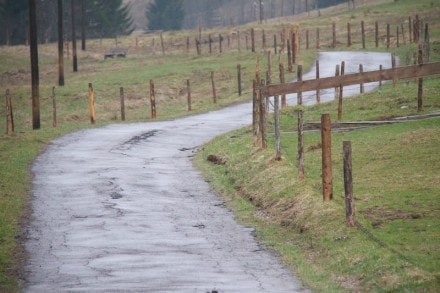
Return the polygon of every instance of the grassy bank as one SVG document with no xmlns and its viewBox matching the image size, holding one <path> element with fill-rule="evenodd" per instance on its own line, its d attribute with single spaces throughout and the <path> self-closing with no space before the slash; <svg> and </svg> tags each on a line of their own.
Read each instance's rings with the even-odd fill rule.
<svg viewBox="0 0 440 293">
<path fill-rule="evenodd" d="M 193 39 L 199 32 L 189 31 L 163 33 L 168 47 L 164 57 L 161 53 L 158 36 L 125 37 L 118 40 L 120 46 L 130 47 L 127 59 L 103 60 L 103 52 L 114 45 L 114 40 L 89 40 L 87 51 L 79 51 L 79 72 L 73 74 L 71 61 L 65 60 L 65 73 L 66 85 L 55 89 L 58 108 L 58 128 L 52 128 L 52 89 L 57 83 L 57 44 L 47 44 L 39 46 L 40 66 L 40 78 L 41 130 L 31 131 L 31 121 L 29 48 L 24 46 L 0 47 L 0 86 L 2 94 L 9 88 L 13 98 L 15 133 L 11 136 L 5 136 L 5 123 L 0 124 L 0 246 L 0 291 L 19 291 L 18 272 L 24 256 L 20 248 L 20 223 L 26 220 L 31 180 L 30 165 L 37 154 L 56 137 L 78 129 L 113 123 L 120 123 L 119 88 L 124 87 L 126 100 L 127 122 L 150 121 L 148 95 L 150 78 L 155 81 L 158 119 L 169 119 L 216 109 L 250 99 L 251 82 L 255 68 L 255 55 L 245 48 L 243 33 L 251 27 L 264 28 L 268 35 L 299 21 L 302 28 L 331 27 L 332 22 L 338 22 L 338 39 L 343 40 L 346 21 L 358 22 L 362 19 L 369 23 L 385 19 L 396 24 L 417 11 L 422 18 L 434 22 L 431 29 L 433 60 L 438 60 L 440 32 L 438 18 L 439 8 L 427 0 L 416 1 L 402 0 L 394 2 L 379 0 L 387 3 L 380 6 L 362 7 L 348 12 L 322 11 L 322 17 L 304 15 L 240 27 L 206 31 L 202 33 L 225 34 L 239 29 L 242 33 L 241 51 L 231 45 L 231 49 L 219 54 L 217 46 L 213 48 L 216 53 L 209 54 L 205 45 L 202 56 L 197 56 L 193 47 L 188 54 L 183 45 L 187 37 Z M 283 139 L 285 159 L 281 162 L 271 162 L 271 151 L 265 152 L 252 148 L 247 142 L 249 134 L 244 130 L 237 132 L 231 140 L 221 138 L 213 142 L 213 146 L 221 142 L 230 147 L 226 154 L 211 150 L 229 160 L 227 166 L 210 168 L 205 171 L 216 175 L 220 181 L 211 180 L 220 188 L 244 196 L 238 203 L 238 210 L 244 210 L 244 216 L 264 225 L 258 236 L 285 252 L 284 256 L 289 263 L 305 264 L 301 275 L 308 283 L 319 284 L 320 288 L 336 290 L 344 283 L 353 284 L 354 288 L 381 288 L 382 282 L 373 282 L 374 275 L 366 275 L 375 264 L 369 259 L 364 260 L 362 248 L 352 262 L 357 265 L 356 274 L 327 272 L 344 265 L 343 261 L 333 262 L 332 252 L 324 250 L 317 255 L 313 253 L 316 247 L 321 247 L 325 241 L 347 251 L 355 244 L 351 239 L 369 239 L 356 231 L 342 228 L 340 205 L 336 200 L 327 206 L 320 202 L 316 178 L 320 172 L 306 164 L 306 182 L 295 182 L 294 153 L 295 135 L 289 134 L 293 112 L 285 111 L 283 123 L 286 135 Z M 367 119 L 411 114 L 414 110 L 415 84 L 400 84 L 398 93 L 386 87 L 373 103 L 371 96 L 366 95 L 363 104 L 345 104 L 344 119 L 358 119 L 359 112 Z M 428 260 L 409 265 L 401 259 L 390 254 L 392 273 L 401 264 L 403 272 L 398 279 L 386 278 L 392 285 L 382 288 L 399 288 L 397 284 L 413 269 L 415 276 L 426 273 L 419 281 L 410 282 L 414 288 L 432 285 L 435 272 Z M 334 233 L 323 237 L 319 233 L 326 229 L 318 220 L 330 220 L 325 216 L 318 216 L 305 226 L 301 219 L 308 219 L 315 215 L 298 214 L 298 218 L 290 216 L 297 210 L 308 211 L 308 207 L 318 207 L 335 216 L 329 223 L 337 227 Z M 426 82 L 425 93 L 426 97 L 425 111 L 435 111 L 438 107 L 438 80 Z M 89 125 L 87 92 L 89 81 L 95 86 L 97 125 Z M 273 190 L 264 190 L 253 173 L 286 182 L 288 186 L 271 183 Z M 313 62 L 315 50 L 304 50 L 304 41 L 298 61 L 306 68 Z M 328 104 L 307 112 L 307 120 L 318 120 L 321 111 L 334 112 L 334 105 Z M 414 213 L 421 221 L 432 216 L 431 212 L 425 212 L 424 208 L 430 200 L 429 195 L 422 195 L 423 203 Z M 240 98 L 236 92 L 236 67 L 238 63 L 243 67 L 243 94 Z M 318 137 L 311 135 L 308 142 L 307 162 L 315 160 L 317 151 L 312 146 L 319 143 Z M 281 225 L 266 208 L 267 200 L 282 214 L 287 213 Z M 212 104 L 210 71 L 215 71 L 218 103 Z M 186 79 L 191 79 L 193 111 L 187 112 Z M 414 46 L 408 45 L 395 50 L 403 61 L 414 52 Z M 365 200 L 365 224 L 381 220 L 382 214 L 369 216 L 370 207 Z M 328 267 L 306 267 L 320 256 L 330 263 Z M 321 30 L 322 50 L 327 50 L 332 35 Z M 388 194 L 387 190 L 381 191 L 379 184 L 367 197 L 373 199 Z M 417 129 L 432 129 L 436 137 L 436 119 L 434 125 L 411 123 Z M 260 68 L 267 68 L 266 54 L 260 53 Z M 385 165 L 373 171 L 383 175 L 389 172 Z M 307 195 L 299 198 L 300 204 L 292 203 L 292 189 L 294 195 Z M 252 172 L 243 173 L 235 163 L 248 167 Z M 353 51 L 360 49 L 359 40 L 354 39 Z M 367 43 L 367 50 L 377 50 L 372 43 Z M 396 106 L 396 100 L 403 105 L 409 104 L 408 109 Z M 429 187 L 425 192 L 436 194 L 436 190 Z M 377 229 L 392 229 L 385 223 Z M 287 55 L 283 54 L 280 60 L 286 64 Z M 282 177 L 274 175 L 286 173 L 294 176 Z M 340 186 L 335 188 L 335 194 L 341 195 Z M 346 49 L 341 40 L 337 49 Z M 356 184 L 356 195 L 363 189 Z M 438 246 L 431 252 L 438 257 Z M 288 79 L 296 76 L 293 72 L 286 75 Z M 397 125 L 386 131 L 394 133 Z M 372 142 L 359 139 L 362 145 Z M 433 175 L 438 174 L 438 169 L 430 170 Z M 438 207 L 431 203 L 432 209 L 438 212 Z M 370 251 L 377 251 L 376 246 L 371 245 Z M 401 194 L 396 188 L 391 194 Z M 412 262 L 419 257 L 410 255 Z M 394 156 L 382 153 L 383 158 Z M 434 225 L 425 228 L 432 232 Z M 5 117 L 3 106 L 0 117 Z M 376 133 L 369 133 L 373 140 Z M 277 64 L 278 56 L 272 60 Z M 408 234 L 410 240 L 415 234 Z M 408 251 L 417 245 L 410 245 Z M 262 47 L 258 38 L 258 48 Z M 439 235 L 435 229 L 433 235 Z"/>
</svg>

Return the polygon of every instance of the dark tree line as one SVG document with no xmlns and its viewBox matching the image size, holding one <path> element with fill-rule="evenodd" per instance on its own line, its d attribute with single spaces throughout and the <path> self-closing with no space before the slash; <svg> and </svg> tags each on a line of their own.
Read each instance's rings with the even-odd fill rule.
<svg viewBox="0 0 440 293">
<path fill-rule="evenodd" d="M 129 14 L 129 7 L 123 5 L 122 0 L 75 0 L 75 16 L 78 35 L 81 30 L 80 26 L 84 22 L 87 34 L 87 38 L 105 38 L 128 34 L 132 32 L 132 21 Z M 6 44 L 11 45 L 28 43 L 29 39 L 29 21 L 28 14 L 29 9 L 27 0 L 0 0 L 0 44 Z M 57 32 L 57 0 L 36 0 L 37 27 L 38 39 L 40 43 L 56 41 L 58 37 Z M 64 21 L 65 36 L 71 40 L 71 0 L 64 0 L 64 13 L 63 17 Z"/>
</svg>

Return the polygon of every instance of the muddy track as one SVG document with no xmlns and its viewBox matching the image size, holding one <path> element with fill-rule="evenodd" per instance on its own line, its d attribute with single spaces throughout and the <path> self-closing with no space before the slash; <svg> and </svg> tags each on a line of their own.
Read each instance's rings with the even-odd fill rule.
<svg viewBox="0 0 440 293">
<path fill-rule="evenodd" d="M 33 164 L 32 221 L 27 228 L 25 247 L 29 255 L 24 271 L 24 292 L 209 292 L 300 292 L 307 291 L 273 253 L 255 241 L 252 229 L 236 224 L 233 215 L 213 192 L 192 164 L 192 158 L 197 147 L 219 134 L 251 124 L 251 104 L 244 104 L 222 110 L 172 121 L 117 125 L 75 132 L 52 142 Z M 389 66 L 389 54 L 374 53 L 377 58 L 361 53 L 352 53 L 364 57 L 364 61 L 357 60 L 355 66 L 362 62 L 365 68 L 373 61 L 381 60 L 384 67 Z M 325 64 L 333 71 L 334 65 L 341 62 L 333 55 L 321 55 L 321 73 Z M 347 60 L 347 54 L 342 54 L 343 59 Z"/>
</svg>

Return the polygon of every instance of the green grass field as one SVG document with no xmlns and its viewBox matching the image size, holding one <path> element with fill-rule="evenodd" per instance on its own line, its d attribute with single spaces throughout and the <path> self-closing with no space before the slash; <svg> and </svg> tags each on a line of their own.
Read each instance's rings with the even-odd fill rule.
<svg viewBox="0 0 440 293">
<path fill-rule="evenodd" d="M 214 140 L 201 151 L 197 161 L 215 187 L 224 192 L 226 197 L 234 199 L 234 206 L 242 219 L 259 227 L 258 238 L 281 252 L 283 258 L 308 285 L 318 291 L 364 290 L 385 291 L 437 291 L 439 287 L 439 229 L 439 152 L 439 119 L 383 126 L 360 131 L 335 133 L 333 137 L 335 200 L 327 204 L 322 203 L 320 196 L 320 170 L 319 133 L 306 134 L 306 181 L 296 181 L 295 155 L 296 136 L 292 132 L 294 109 L 288 109 L 283 114 L 283 161 L 272 161 L 273 151 L 260 151 L 252 146 L 250 129 L 244 129 Z M 72 73 L 70 60 L 65 60 L 65 87 L 57 87 L 57 44 L 44 44 L 39 47 L 40 79 L 41 129 L 33 131 L 31 118 L 29 48 L 24 46 L 0 47 L 0 91 L 10 90 L 13 98 L 15 133 L 11 136 L 5 135 L 5 123 L 0 123 L 0 291 L 12 292 L 20 291 L 19 278 L 20 266 L 25 258 L 21 245 L 20 224 L 29 220 L 28 206 L 32 175 L 29 168 L 40 151 L 56 137 L 78 129 L 114 123 L 120 123 L 119 88 L 124 86 L 126 101 L 126 122 L 150 121 L 149 96 L 149 80 L 155 80 L 158 119 L 169 119 L 207 111 L 249 100 L 251 96 L 251 81 L 255 72 L 255 55 L 244 48 L 244 34 L 249 27 L 264 28 L 269 35 L 296 22 L 312 32 L 318 25 L 322 30 L 322 50 L 328 50 L 331 35 L 324 30 L 336 21 L 338 25 L 338 49 L 346 50 L 344 38 L 346 22 L 358 23 L 363 20 L 370 24 L 386 20 L 396 25 L 418 12 L 421 18 L 431 23 L 431 61 L 440 61 L 440 8 L 431 1 L 398 0 L 375 6 L 365 6 L 352 11 L 322 11 L 322 17 L 305 15 L 269 21 L 265 24 L 206 31 L 202 34 L 240 30 L 242 35 L 241 51 L 233 45 L 223 53 L 208 54 L 206 45 L 198 57 L 193 47 L 188 54 L 183 47 L 168 45 L 165 57 L 161 54 L 156 35 L 139 36 L 139 47 L 134 47 L 135 37 L 119 38 L 120 46 L 131 47 L 127 59 L 103 60 L 103 52 L 114 45 L 114 40 L 89 40 L 87 52 L 79 51 L 79 73 Z M 400 82 L 396 91 L 387 85 L 379 92 L 348 100 L 344 105 L 344 120 L 371 120 L 415 114 L 416 84 Z M 388 247 L 383 248 L 357 229 L 349 229 L 344 227 L 341 174 L 342 140 L 351 140 L 353 144 L 355 194 L 358 220 Z M 429 78 L 425 83 L 424 113 L 440 111 L 439 78 Z M 318 121 L 321 113 L 330 112 L 334 121 L 335 103 L 307 108 L 305 120 Z M 95 90 L 97 125 L 90 126 L 88 108 L 88 83 L 93 83 Z M 194 40 L 197 31 L 164 33 L 167 44 L 183 44 L 187 36 Z M 298 60 L 306 69 L 313 62 L 316 49 L 304 50 L 303 42 Z M 220 155 L 227 160 L 226 166 L 213 166 L 203 163 L 208 153 Z M 416 46 L 407 44 L 393 50 L 404 60 L 410 60 Z M 237 97 L 236 64 L 243 67 L 243 96 Z M 58 127 L 52 127 L 52 89 L 55 85 Z M 187 112 L 186 79 L 191 79 L 193 111 Z M 218 102 L 213 105 L 210 78 L 210 71 L 215 71 Z M 259 52 L 260 68 L 267 68 L 266 54 Z M 351 49 L 360 50 L 358 35 L 353 29 L 354 43 Z M 370 41 L 367 50 L 386 50 L 382 41 L 379 49 Z M 0 116 L 5 118 L 5 109 L 0 107 Z M 294 78 L 297 73 L 291 72 L 285 78 Z M 286 53 L 279 59 L 286 64 Z M 279 62 L 276 55 L 272 64 Z M 261 48 L 260 38 L 256 45 Z"/>
</svg>

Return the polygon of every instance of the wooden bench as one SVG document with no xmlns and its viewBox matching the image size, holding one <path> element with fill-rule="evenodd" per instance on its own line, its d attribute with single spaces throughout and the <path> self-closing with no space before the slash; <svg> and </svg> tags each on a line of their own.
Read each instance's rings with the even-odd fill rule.
<svg viewBox="0 0 440 293">
<path fill-rule="evenodd" d="M 126 48 L 110 48 L 104 55 L 104 59 L 118 57 L 123 57 L 125 58 L 128 52 L 128 49 Z"/>
</svg>

